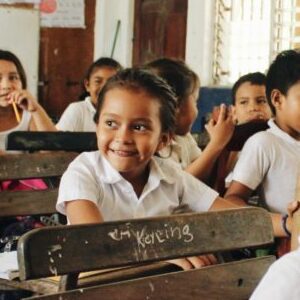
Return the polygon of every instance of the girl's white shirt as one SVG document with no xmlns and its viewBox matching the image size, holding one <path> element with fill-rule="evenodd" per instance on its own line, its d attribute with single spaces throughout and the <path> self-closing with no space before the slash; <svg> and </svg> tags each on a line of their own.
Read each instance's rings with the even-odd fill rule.
<svg viewBox="0 0 300 300">
<path fill-rule="evenodd" d="M 175 136 L 170 145 L 162 149 L 159 153 L 162 158 L 169 158 L 178 163 L 181 165 L 182 169 L 186 169 L 191 163 L 201 155 L 202 151 L 201 151 L 191 133 L 187 133 L 189 134 L 183 136 L 175 135 Z"/>
<path fill-rule="evenodd" d="M 183 171 L 179 165 L 169 160 L 154 157 L 150 163 L 150 172 L 148 181 L 140 197 L 138 198 L 131 184 L 122 177 L 98 151 L 83 153 L 76 158 L 69 166 L 67 170 L 62 177 L 59 189 L 58 201 L 56 207 L 59 212 L 65 214 L 65 202 L 80 199 L 84 199 L 94 202 L 99 209 L 105 221 L 165 215 L 170 215 L 174 210 L 180 206 L 185 206 L 194 211 L 207 211 L 211 206 L 217 197 L 218 193 L 191 175 Z"/>
<path fill-rule="evenodd" d="M 74 102 L 69 105 L 65 110 L 56 126 L 57 129 L 63 131 L 68 131 L 75 132 L 73 131 L 86 132 L 96 132 L 96 124 L 94 121 L 94 117 L 96 110 L 91 101 L 91 97 L 86 97 L 84 101 Z"/>
<path fill-rule="evenodd" d="M 30 122 L 31 118 L 31 114 L 27 111 L 23 110 L 21 121 L 17 126 L 5 131 L 0 132 L 0 150 L 5 150 L 6 148 L 6 139 L 9 133 L 17 131 L 28 131 L 29 129 Z M 13 151 L 8 151 L 9 153 L 13 153 Z"/>
</svg>

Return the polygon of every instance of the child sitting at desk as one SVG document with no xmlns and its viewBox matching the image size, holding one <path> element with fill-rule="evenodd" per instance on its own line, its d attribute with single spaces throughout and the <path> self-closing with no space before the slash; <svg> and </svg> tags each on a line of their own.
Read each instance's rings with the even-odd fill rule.
<svg viewBox="0 0 300 300">
<path fill-rule="evenodd" d="M 96 125 L 94 121 L 94 117 L 96 110 L 97 97 L 107 80 L 117 72 L 123 68 L 115 59 L 104 57 L 102 57 L 97 60 L 91 64 L 86 73 L 84 80 L 84 85 L 86 92 L 86 96 L 84 101 L 75 102 L 70 104 L 66 109 L 62 115 L 59 121 L 56 125 L 57 129 L 63 131 L 90 131 L 94 132 L 96 129 Z"/>
<path fill-rule="evenodd" d="M 27 89 L 27 81 L 24 69 L 19 59 L 10 51 L 0 50 L 0 152 L 5 153 L 5 143 L 7 135 L 11 132 L 16 131 L 56 131 L 55 127 L 45 111 L 42 107 Z"/>
<path fill-rule="evenodd" d="M 181 164 L 182 168 L 199 179 L 205 181 L 209 179 L 214 164 L 220 154 L 230 139 L 234 129 L 234 125 L 230 109 L 227 109 L 225 105 L 221 105 L 219 117 L 216 121 L 212 120 L 205 126 L 210 136 L 210 141 L 203 151 L 198 147 L 190 132 L 193 124 L 196 119 L 198 112 L 197 104 L 200 85 L 200 80 L 196 73 L 192 70 L 182 61 L 166 58 L 160 58 L 149 63 L 145 66 L 156 74 L 163 78 L 173 89 L 177 97 L 177 105 L 175 133 L 169 145 L 160 151 L 161 157 L 170 157 L 175 161 Z"/>
<path fill-rule="evenodd" d="M 180 206 L 188 206 L 195 211 L 203 211 L 230 208 L 236 206 L 227 203 L 224 199 L 220 198 L 216 192 L 191 175 L 183 171 L 179 165 L 169 160 L 154 155 L 169 144 L 175 129 L 175 124 L 177 103 L 175 94 L 166 82 L 159 77 L 147 71 L 136 69 L 127 69 L 118 73 L 109 79 L 99 95 L 96 115 L 98 144 L 99 151 L 93 152 L 87 152 L 80 155 L 69 165 L 61 180 L 57 205 L 57 210 L 66 215 L 70 224 L 94 223 L 115 220 L 165 215 L 169 215 Z M 177 260 L 176 263 L 186 269 L 216 263 L 214 256 L 203 256 Z"/>
<path fill-rule="evenodd" d="M 300 87 L 300 53 L 295 50 L 290 50 L 281 52 L 272 63 L 267 73 L 266 92 L 267 98 L 273 114 L 275 117 L 268 122 L 270 129 L 258 133 L 250 137 L 245 144 L 238 161 L 234 169 L 233 174 L 232 181 L 224 197 L 233 203 L 241 206 L 245 206 L 253 191 L 259 187 L 259 201 L 265 203 L 269 211 L 277 214 L 273 219 L 274 229 L 284 231 L 286 236 L 290 235 L 291 221 L 287 214 L 287 207 L 289 202 L 300 199 L 295 199 L 296 185 L 299 174 L 300 166 L 300 103 L 299 99 Z"/>
</svg>

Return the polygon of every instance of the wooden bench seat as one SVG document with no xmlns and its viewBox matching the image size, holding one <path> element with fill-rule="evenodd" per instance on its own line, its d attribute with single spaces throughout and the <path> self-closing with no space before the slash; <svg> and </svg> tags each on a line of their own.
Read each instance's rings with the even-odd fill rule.
<svg viewBox="0 0 300 300">
<path fill-rule="evenodd" d="M 60 177 L 66 169 L 71 161 L 78 155 L 78 153 L 68 152 L 54 152 L 52 153 L 39 153 L 9 154 L 0 156 L 0 181 L 20 179 L 41 178 L 56 177 L 56 176 Z M 58 192 L 57 187 L 44 190 L 14 191 L 2 191 L 0 194 L 0 217 L 6 217 L 22 215 L 31 215 L 52 213 L 56 212 L 55 206 Z"/>
<path fill-rule="evenodd" d="M 21 280 L 28 280 L 57 275 L 67 275 L 62 282 L 59 292 L 51 295 L 38 296 L 38 299 L 182 299 L 248 299 L 261 278 L 275 258 L 270 256 L 231 262 L 222 262 L 216 265 L 194 270 L 159 274 L 143 277 L 137 272 L 139 278 L 119 282 L 114 278 L 114 283 L 106 284 L 94 283 L 93 287 L 84 287 L 78 280 L 78 272 L 125 267 L 114 272 L 128 272 L 133 265 L 137 265 L 142 268 L 147 266 L 141 264 L 155 265 L 160 267 L 171 266 L 165 260 L 180 257 L 192 256 L 207 253 L 214 253 L 219 256 L 221 252 L 248 247 L 259 247 L 273 242 L 273 231 L 270 216 L 266 211 L 260 208 L 242 208 L 230 210 L 214 212 L 186 214 L 161 217 L 109 222 L 98 224 L 64 226 L 35 229 L 22 236 L 18 245 L 18 257 Z M 114 271 L 109 271 L 111 277 Z"/>
<path fill-rule="evenodd" d="M 45 132 L 21 131 L 17 131 L 9 134 L 6 141 L 6 149 L 9 150 L 30 151 L 31 152 L 35 151 L 48 150 L 55 151 L 59 150 L 76 152 L 91 151 L 98 149 L 97 144 L 96 132 Z"/>
</svg>

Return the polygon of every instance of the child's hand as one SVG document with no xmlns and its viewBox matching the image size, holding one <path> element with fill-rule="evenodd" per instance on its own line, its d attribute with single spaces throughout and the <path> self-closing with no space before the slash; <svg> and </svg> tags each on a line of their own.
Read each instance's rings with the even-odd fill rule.
<svg viewBox="0 0 300 300">
<path fill-rule="evenodd" d="M 7 102 L 11 103 L 15 102 L 21 109 L 26 110 L 30 112 L 33 112 L 37 110 L 39 106 L 39 105 L 34 97 L 26 90 L 22 90 L 18 91 L 15 91 L 9 94 L 9 101 Z"/>
<path fill-rule="evenodd" d="M 192 256 L 194 257 L 181 258 L 167 261 L 180 267 L 184 270 L 189 270 L 195 268 L 200 268 L 218 263 L 218 262 L 215 256 L 211 254 L 210 255 Z"/>
<path fill-rule="evenodd" d="M 288 212 L 288 215 L 291 217 L 293 217 L 293 215 L 300 207 L 300 202 L 295 200 L 295 201 L 289 203 L 287 208 Z"/>
<path fill-rule="evenodd" d="M 221 104 L 220 108 L 219 108 L 219 112 L 216 112 L 218 109 L 214 109 L 214 115 L 217 119 L 212 118 L 205 126 L 206 129 L 209 134 L 210 138 L 210 143 L 213 143 L 216 147 L 221 148 L 222 150 L 232 137 L 235 126 L 234 119 L 233 121 L 232 111 L 231 107 L 227 108 L 225 104 Z"/>
</svg>

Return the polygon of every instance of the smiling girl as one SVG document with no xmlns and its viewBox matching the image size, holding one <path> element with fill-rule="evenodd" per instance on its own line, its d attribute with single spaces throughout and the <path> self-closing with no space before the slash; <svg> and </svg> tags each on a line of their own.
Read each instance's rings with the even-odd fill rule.
<svg viewBox="0 0 300 300">
<path fill-rule="evenodd" d="M 4 152 L 6 136 L 11 132 L 16 131 L 44 131 L 54 131 L 55 127 L 45 111 L 30 92 L 27 89 L 27 82 L 24 69 L 19 59 L 12 53 L 8 51 L 0 50 L 0 152 Z M 15 102 L 20 118 L 20 122 L 18 122 L 13 106 Z"/>
<path fill-rule="evenodd" d="M 216 192 L 191 175 L 183 171 L 180 166 L 169 160 L 158 157 L 154 155 L 168 144 L 175 130 L 176 108 L 176 97 L 170 86 L 164 80 L 149 72 L 138 69 L 125 69 L 109 79 L 99 96 L 96 116 L 98 144 L 99 151 L 93 152 L 87 152 L 80 155 L 70 164 L 61 181 L 57 206 L 58 211 L 67 215 L 70 224 L 93 223 L 115 220 L 165 215 L 169 215 L 182 204 L 188 206 L 195 211 L 204 211 L 235 207 L 218 196 Z M 186 259 L 183 263 L 178 264 L 185 268 L 198 267 L 215 262 L 214 258 L 205 256 Z"/>
</svg>

